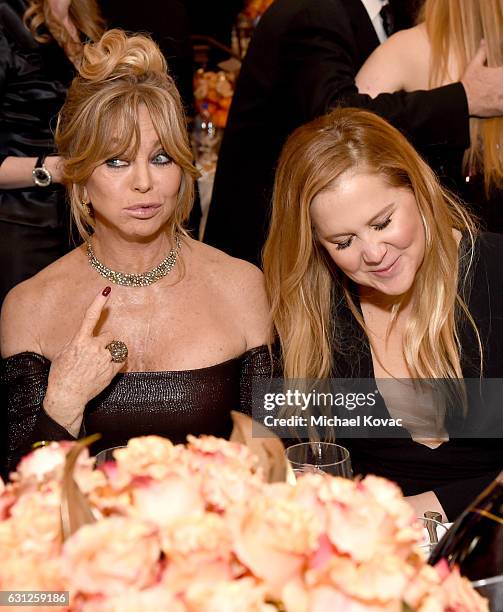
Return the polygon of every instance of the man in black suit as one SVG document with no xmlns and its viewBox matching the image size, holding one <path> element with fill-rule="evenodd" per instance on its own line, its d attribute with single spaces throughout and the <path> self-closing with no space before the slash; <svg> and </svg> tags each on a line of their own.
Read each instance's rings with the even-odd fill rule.
<svg viewBox="0 0 503 612">
<path fill-rule="evenodd" d="M 295 128 L 341 104 L 363 108 L 376 112 L 401 129 L 425 155 L 438 155 L 438 147 L 465 147 L 469 145 L 468 115 L 490 116 L 503 113 L 503 68 L 487 68 L 480 57 L 469 66 L 462 82 L 424 92 L 382 94 L 374 99 L 358 94 L 354 79 L 360 67 L 379 43 L 379 6 L 386 4 L 386 0 L 275 0 L 258 24 L 242 66 L 221 148 L 204 240 L 234 256 L 258 263 L 266 234 L 275 166 L 285 139 Z"/>
</svg>

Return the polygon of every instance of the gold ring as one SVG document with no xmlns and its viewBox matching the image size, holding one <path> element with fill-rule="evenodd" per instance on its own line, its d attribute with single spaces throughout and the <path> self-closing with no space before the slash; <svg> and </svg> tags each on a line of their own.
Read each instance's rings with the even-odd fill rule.
<svg viewBox="0 0 503 612">
<path fill-rule="evenodd" d="M 127 345 L 123 342 L 119 340 L 114 340 L 104 347 L 110 352 L 112 358 L 112 362 L 119 363 L 123 363 L 127 358 L 128 354 L 128 350 Z"/>
</svg>

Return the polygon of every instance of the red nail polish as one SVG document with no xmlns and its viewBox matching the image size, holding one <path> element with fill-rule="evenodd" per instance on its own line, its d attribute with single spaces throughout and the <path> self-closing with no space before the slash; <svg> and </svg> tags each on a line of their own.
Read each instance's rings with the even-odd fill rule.
<svg viewBox="0 0 503 612">
<path fill-rule="evenodd" d="M 111 291 L 111 287 L 109 286 L 106 286 L 102 292 L 102 295 L 106 297 L 107 296 L 109 295 Z"/>
</svg>

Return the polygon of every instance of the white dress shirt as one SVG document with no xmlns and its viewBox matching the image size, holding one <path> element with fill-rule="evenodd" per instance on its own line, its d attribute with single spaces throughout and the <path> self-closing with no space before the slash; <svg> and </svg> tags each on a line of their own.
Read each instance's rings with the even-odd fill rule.
<svg viewBox="0 0 503 612">
<path fill-rule="evenodd" d="M 382 19 L 380 15 L 380 11 L 383 6 L 388 4 L 388 0 L 361 0 L 368 14 L 373 25 L 380 42 L 383 42 L 388 38 L 384 29 Z"/>
</svg>

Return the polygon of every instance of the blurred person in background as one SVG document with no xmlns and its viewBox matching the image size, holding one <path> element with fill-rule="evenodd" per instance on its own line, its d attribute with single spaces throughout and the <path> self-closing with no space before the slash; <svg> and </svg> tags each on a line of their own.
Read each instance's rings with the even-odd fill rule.
<svg viewBox="0 0 503 612">
<path fill-rule="evenodd" d="M 0 268 L 0 304 L 11 287 L 35 274 L 71 248 L 69 214 L 62 186 L 60 160 L 54 153 L 53 133 L 57 115 L 65 99 L 67 89 L 80 64 L 82 52 L 82 44 L 86 39 L 98 40 L 103 31 L 104 25 L 94 0 L 0 0 Z"/>
<path fill-rule="evenodd" d="M 398 7 L 404 13 L 404 3 L 375 0 L 275 0 L 259 21 L 242 65 L 221 147 L 204 240 L 234 255 L 257 263 L 267 230 L 270 200 L 276 163 L 284 141 L 295 128 L 341 104 L 369 109 L 386 118 L 407 135 L 422 152 L 447 145 L 464 149 L 469 146 L 469 116 L 488 116 L 503 112 L 503 68 L 494 69 L 483 66 L 483 58 L 477 57 L 465 70 L 462 81 L 426 92 L 382 94 L 374 98 L 358 92 L 355 82 L 356 74 L 366 59 L 392 29 L 388 12 L 382 9 Z M 404 27 L 405 19 L 395 21 L 395 27 Z"/>
<path fill-rule="evenodd" d="M 356 81 L 359 91 L 375 97 L 381 93 L 402 90 L 428 89 L 452 83 L 461 78 L 468 64 L 478 52 L 481 39 L 485 40 L 485 50 L 488 66 L 494 67 L 503 66 L 503 0 L 426 0 L 415 27 L 396 33 L 376 49 L 358 73 Z M 489 231 L 503 232 L 503 117 L 486 118 L 470 117 L 470 145 L 465 149 L 459 147 L 428 159 L 445 184 L 456 191 L 468 203 Z"/>
</svg>

